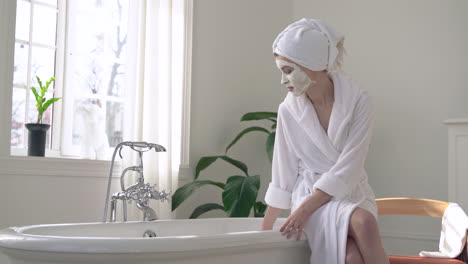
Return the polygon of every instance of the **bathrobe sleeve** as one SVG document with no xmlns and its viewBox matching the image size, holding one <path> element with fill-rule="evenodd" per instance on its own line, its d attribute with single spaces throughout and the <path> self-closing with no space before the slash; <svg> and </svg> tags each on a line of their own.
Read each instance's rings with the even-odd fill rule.
<svg viewBox="0 0 468 264">
<path fill-rule="evenodd" d="M 290 140 L 288 133 L 288 129 L 290 129 L 286 124 L 289 122 L 293 122 L 292 116 L 288 116 L 288 111 L 284 104 L 280 104 L 278 112 L 277 124 L 272 165 L 272 179 L 265 196 L 265 200 L 268 205 L 276 208 L 287 209 L 291 209 L 291 199 L 293 188 L 296 182 L 298 165 L 298 159 L 291 147 Z"/>
<path fill-rule="evenodd" d="M 350 124 L 349 132 L 343 149 L 336 163 L 316 181 L 313 187 L 314 190 L 319 189 L 334 197 L 339 200 L 344 199 L 354 188 L 358 184 L 363 180 L 364 170 L 364 166 L 367 155 L 370 142 L 372 135 L 372 131 L 374 120 L 374 114 L 372 105 L 367 92 L 365 90 L 358 100 L 355 107 L 352 120 Z"/>
</svg>

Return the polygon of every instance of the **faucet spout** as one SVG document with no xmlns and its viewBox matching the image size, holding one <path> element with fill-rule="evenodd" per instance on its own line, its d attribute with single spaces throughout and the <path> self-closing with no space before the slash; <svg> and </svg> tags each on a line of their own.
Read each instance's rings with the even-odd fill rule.
<svg viewBox="0 0 468 264">
<path fill-rule="evenodd" d="M 158 218 L 154 210 L 147 205 L 146 204 L 136 203 L 136 205 L 139 209 L 143 211 L 143 217 L 144 221 L 153 221 L 158 220 Z"/>
</svg>

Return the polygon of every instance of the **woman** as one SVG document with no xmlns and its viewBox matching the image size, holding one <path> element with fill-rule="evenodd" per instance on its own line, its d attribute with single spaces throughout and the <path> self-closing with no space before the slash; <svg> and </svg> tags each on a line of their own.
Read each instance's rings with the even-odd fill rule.
<svg viewBox="0 0 468 264">
<path fill-rule="evenodd" d="M 291 213 L 279 230 L 289 238 L 295 235 L 299 241 L 303 231 L 306 235 L 311 249 L 311 263 L 341 264 L 350 263 L 383 264 L 390 263 L 382 245 L 377 224 L 377 208 L 374 194 L 368 183 L 364 165 L 372 133 L 373 113 L 369 97 L 366 91 L 361 90 L 358 84 L 340 70 L 344 51 L 344 36 L 322 22 L 314 19 L 301 19 L 287 27 L 274 41 L 273 48 L 277 66 L 282 73 L 282 82 L 290 92 L 279 107 L 272 170 L 272 181 L 269 186 L 265 197 L 268 207 L 262 225 L 262 230 L 271 230 L 282 209 L 291 209 Z"/>
</svg>

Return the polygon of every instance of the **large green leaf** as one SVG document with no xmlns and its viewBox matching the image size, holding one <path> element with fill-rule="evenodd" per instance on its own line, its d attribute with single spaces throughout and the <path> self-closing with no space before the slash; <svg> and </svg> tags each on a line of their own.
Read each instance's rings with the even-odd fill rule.
<svg viewBox="0 0 468 264">
<path fill-rule="evenodd" d="M 224 190 L 222 194 L 222 198 L 224 206 L 224 209 L 229 217 L 248 217 L 251 209 L 255 202 L 260 184 L 260 179 L 258 175 L 254 176 L 233 176 L 229 177 L 226 183 Z"/>
<path fill-rule="evenodd" d="M 200 159 L 197 164 L 196 169 L 195 180 L 198 179 L 200 172 L 209 166 L 214 162 L 217 160 L 218 156 L 207 156 L 200 158 Z"/>
<path fill-rule="evenodd" d="M 212 185 L 217 186 L 222 189 L 226 188 L 224 183 L 216 182 L 209 180 L 205 180 L 203 181 L 194 181 L 183 186 L 177 189 L 175 193 L 172 196 L 172 210 L 174 210 L 184 201 L 197 189 L 205 185 Z"/>
<path fill-rule="evenodd" d="M 193 212 L 189 218 L 192 219 L 197 218 L 202 214 L 209 211 L 214 210 L 223 210 L 224 212 L 224 207 L 221 205 L 214 203 L 207 203 L 196 208 Z"/>
<path fill-rule="evenodd" d="M 238 160 L 233 159 L 227 156 L 220 156 L 220 158 L 231 164 L 236 167 L 243 171 L 246 174 L 244 175 L 248 175 L 248 169 L 246 165 L 242 162 Z"/>
<path fill-rule="evenodd" d="M 198 179 L 200 172 L 205 169 L 218 159 L 218 158 L 223 160 L 238 168 L 243 171 L 247 176 L 248 174 L 248 169 L 246 165 L 242 162 L 238 160 L 233 159 L 227 156 L 223 155 L 224 156 L 210 156 L 202 157 L 197 164 L 196 169 L 195 180 Z"/>
<path fill-rule="evenodd" d="M 258 201 L 254 204 L 254 216 L 257 217 L 264 217 L 265 211 L 267 207 L 267 205 L 262 202 Z"/>
<path fill-rule="evenodd" d="M 271 163 L 273 156 L 274 148 L 275 138 L 276 132 L 272 132 L 268 137 L 266 143 L 266 150 L 268 157 Z"/>
<path fill-rule="evenodd" d="M 276 122 L 277 114 L 276 112 L 250 112 L 245 114 L 244 114 L 241 119 L 241 121 L 264 120 L 265 119 L 266 119 Z"/>
<path fill-rule="evenodd" d="M 226 154 L 230 148 L 236 143 L 240 140 L 241 137 L 250 132 L 257 131 L 264 132 L 268 134 L 270 133 L 268 130 L 262 127 L 254 126 L 255 127 L 250 127 L 245 129 L 240 133 L 236 136 L 236 137 L 228 146 L 225 151 Z"/>
</svg>

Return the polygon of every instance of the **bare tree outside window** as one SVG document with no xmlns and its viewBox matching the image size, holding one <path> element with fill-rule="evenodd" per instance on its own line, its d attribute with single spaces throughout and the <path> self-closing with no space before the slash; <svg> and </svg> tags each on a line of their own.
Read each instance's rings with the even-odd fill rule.
<svg viewBox="0 0 468 264">
<path fill-rule="evenodd" d="M 92 104 L 97 106 L 105 113 L 105 130 L 110 148 L 114 147 L 122 141 L 123 117 L 125 78 L 125 73 L 128 13 L 129 0 L 102 1 L 98 0 L 82 0 L 75 3 L 80 11 L 75 16 L 76 20 L 89 22 L 77 24 L 74 29 L 78 32 L 76 38 L 89 43 L 84 47 L 74 46 L 74 52 L 75 60 L 79 63 L 74 63 L 74 77 L 80 85 L 75 87 L 75 94 L 82 94 L 81 98 L 76 98 L 75 107 L 84 104 Z M 79 144 L 79 133 L 86 133 L 84 125 L 83 129 L 73 128 L 73 138 L 74 144 Z M 92 27 L 89 31 L 77 27 Z M 85 92 L 76 92 L 85 87 Z M 77 121 L 74 126 L 78 126 Z"/>
</svg>

